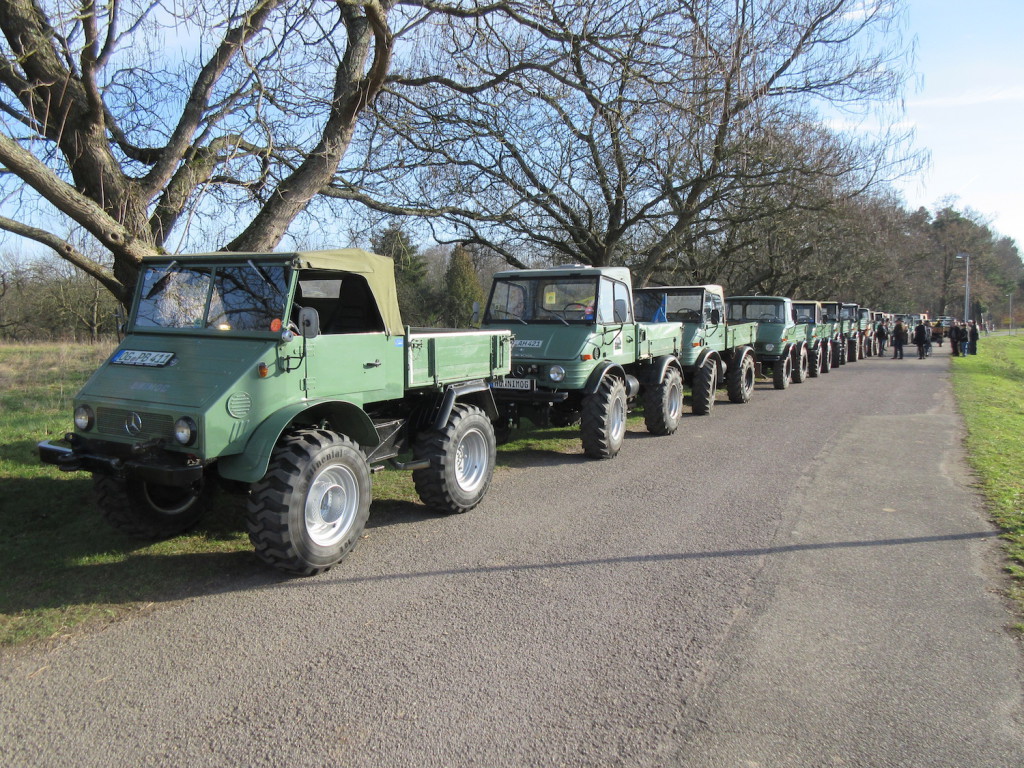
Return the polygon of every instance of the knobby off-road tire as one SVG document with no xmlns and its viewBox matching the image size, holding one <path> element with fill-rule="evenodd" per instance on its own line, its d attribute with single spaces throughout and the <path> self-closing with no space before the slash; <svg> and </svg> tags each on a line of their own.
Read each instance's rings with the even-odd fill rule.
<svg viewBox="0 0 1024 768">
<path fill-rule="evenodd" d="M 584 453 L 591 458 L 604 459 L 613 458 L 619 451 L 624 440 L 627 411 L 627 396 L 624 382 L 619 377 L 607 376 L 601 383 L 598 391 L 584 398 L 581 421 L 581 439 Z"/>
<path fill-rule="evenodd" d="M 831 342 L 825 341 L 819 345 L 821 361 L 820 369 L 822 374 L 829 373 L 833 367 L 832 348 Z"/>
<path fill-rule="evenodd" d="M 738 363 L 731 366 L 727 372 L 727 391 L 730 402 L 739 404 L 749 402 L 755 387 L 756 379 L 756 371 L 755 362 L 752 354 L 747 353 L 743 355 Z"/>
<path fill-rule="evenodd" d="M 353 548 L 361 535 L 368 517 L 371 498 L 370 470 L 365 457 L 355 442 L 344 436 L 324 429 L 303 429 L 286 433 L 274 448 L 266 476 L 252 485 L 247 510 L 247 528 L 257 556 L 266 563 L 285 572 L 300 575 L 315 575 L 340 562 Z"/>
<path fill-rule="evenodd" d="M 791 355 L 787 355 L 784 359 L 780 359 L 773 364 L 773 387 L 778 390 L 783 390 L 789 387 L 792 376 L 792 359 Z"/>
<path fill-rule="evenodd" d="M 716 361 L 709 356 L 699 370 L 695 371 L 691 399 L 691 411 L 696 415 L 709 415 L 713 410 L 718 382 L 718 367 Z"/>
<path fill-rule="evenodd" d="M 671 435 L 677 430 L 683 410 L 683 380 L 680 370 L 670 366 L 658 384 L 645 389 L 644 402 L 645 422 L 648 432 L 657 435 Z"/>
<path fill-rule="evenodd" d="M 816 378 L 821 374 L 822 360 L 822 345 L 817 345 L 819 346 L 808 349 L 808 367 L 807 374 L 809 378 Z"/>
<path fill-rule="evenodd" d="M 847 345 L 845 340 L 840 341 L 832 341 L 832 364 L 833 368 L 844 365 L 847 363 L 846 356 Z"/>
<path fill-rule="evenodd" d="M 859 358 L 858 354 L 859 350 L 859 345 L 857 341 L 848 339 L 847 344 L 848 351 L 847 356 L 847 362 L 856 362 Z"/>
<path fill-rule="evenodd" d="M 202 479 L 189 486 L 166 486 L 149 483 L 136 478 L 125 479 L 110 475 L 94 474 L 93 481 L 95 502 L 104 519 L 116 529 L 133 537 L 144 539 L 159 539 L 171 537 L 190 529 L 210 507 L 215 490 L 215 483 Z"/>
<path fill-rule="evenodd" d="M 807 379 L 809 366 L 808 356 L 806 346 L 801 346 L 793 362 L 792 379 L 794 383 L 802 383 Z"/>
<path fill-rule="evenodd" d="M 422 434 L 415 443 L 413 452 L 416 459 L 427 459 L 430 463 L 429 468 L 415 470 L 412 476 L 419 498 L 432 510 L 445 514 L 457 514 L 466 512 L 478 505 L 485 495 L 491 481 L 496 460 L 495 437 L 491 423 L 480 408 L 466 404 L 455 404 L 444 428 Z"/>
</svg>

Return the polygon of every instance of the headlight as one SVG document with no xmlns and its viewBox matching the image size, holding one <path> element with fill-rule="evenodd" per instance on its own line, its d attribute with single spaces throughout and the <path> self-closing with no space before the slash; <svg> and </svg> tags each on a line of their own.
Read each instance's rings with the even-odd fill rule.
<svg viewBox="0 0 1024 768">
<path fill-rule="evenodd" d="M 560 382 L 564 380 L 565 376 L 565 369 L 559 365 L 552 365 L 548 371 L 548 376 L 551 381 L 556 382 Z"/>
<path fill-rule="evenodd" d="M 88 405 L 80 405 L 75 409 L 74 416 L 74 421 L 75 425 L 79 430 L 84 431 L 91 430 L 95 422 L 95 416 L 93 410 Z"/>
<path fill-rule="evenodd" d="M 769 343 L 765 344 L 765 350 L 769 352 L 774 351 L 775 347 L 776 346 L 772 343 Z"/>
<path fill-rule="evenodd" d="M 181 444 L 186 446 L 191 445 L 195 442 L 197 435 L 197 427 L 194 421 L 188 417 L 182 417 L 175 422 L 174 429 L 174 435 L 176 440 Z"/>
</svg>

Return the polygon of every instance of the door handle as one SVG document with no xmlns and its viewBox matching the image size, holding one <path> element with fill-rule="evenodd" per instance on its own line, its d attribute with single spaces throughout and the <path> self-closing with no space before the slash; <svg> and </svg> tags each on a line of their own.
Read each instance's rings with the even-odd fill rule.
<svg viewBox="0 0 1024 768">
<path fill-rule="evenodd" d="M 371 368 L 380 367 L 382 363 L 379 359 L 371 362 L 364 363 L 364 368 Z"/>
</svg>

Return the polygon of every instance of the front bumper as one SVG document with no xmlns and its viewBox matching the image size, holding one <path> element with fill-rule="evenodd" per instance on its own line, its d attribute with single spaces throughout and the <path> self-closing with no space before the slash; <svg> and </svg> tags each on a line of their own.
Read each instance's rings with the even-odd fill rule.
<svg viewBox="0 0 1024 768">
<path fill-rule="evenodd" d="M 37 444 L 41 462 L 57 466 L 63 472 L 81 471 L 125 477 L 131 476 L 151 483 L 168 486 L 187 486 L 202 479 L 204 468 L 200 462 L 188 462 L 186 457 L 164 452 L 160 455 L 152 452 L 144 453 L 136 457 L 111 455 L 97 450 L 88 442 L 70 433 L 63 438 L 66 445 L 53 441 L 43 441 Z"/>
</svg>

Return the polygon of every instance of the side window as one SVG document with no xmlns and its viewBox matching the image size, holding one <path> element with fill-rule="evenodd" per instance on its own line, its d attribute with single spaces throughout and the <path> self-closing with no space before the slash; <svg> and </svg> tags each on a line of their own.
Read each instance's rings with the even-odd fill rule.
<svg viewBox="0 0 1024 768">
<path fill-rule="evenodd" d="M 615 299 L 613 282 L 603 277 L 600 282 L 599 291 L 597 321 L 600 323 L 606 323 L 610 324 L 616 322 L 614 318 L 614 303 Z"/>
<path fill-rule="evenodd" d="M 725 317 L 724 303 L 722 297 L 716 294 L 711 294 L 711 306 L 712 310 L 718 310 L 718 314 L 720 321 Z"/>
<path fill-rule="evenodd" d="M 627 286 L 621 283 L 616 282 L 614 285 L 614 318 L 613 322 L 622 323 L 627 323 L 633 320 L 631 303 Z"/>
</svg>

